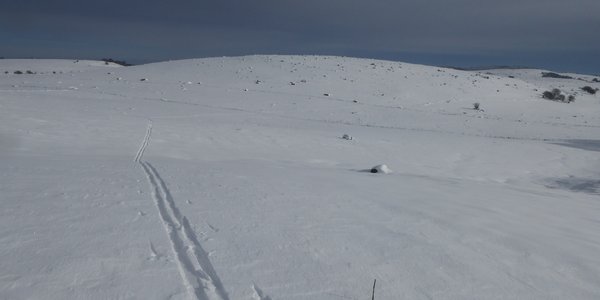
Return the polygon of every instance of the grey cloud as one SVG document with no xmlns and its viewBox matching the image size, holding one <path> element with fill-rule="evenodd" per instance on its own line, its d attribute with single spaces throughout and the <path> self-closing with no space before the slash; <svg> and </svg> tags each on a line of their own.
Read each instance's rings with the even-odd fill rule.
<svg viewBox="0 0 600 300">
<path fill-rule="evenodd" d="M 21 38 L 38 39 L 41 46 L 45 40 L 90 44 L 94 39 L 114 45 L 115 52 L 156 58 L 196 56 L 203 55 L 266 53 L 321 53 L 345 55 L 349 53 L 394 53 L 413 52 L 470 55 L 530 55 L 538 53 L 559 54 L 575 54 L 600 52 L 600 40 L 593 37 L 600 29 L 600 0 L 506 0 L 502 1 L 478 0 L 363 1 L 353 0 L 306 1 L 276 0 L 227 0 L 119 1 L 115 0 L 95 1 L 71 0 L 9 0 L 0 13 L 0 38 L 17 41 Z M 187 49 L 176 48 L 176 44 L 186 44 Z M 0 52 L 9 47 L 0 45 Z M 139 48 L 145 48 L 141 54 Z"/>
</svg>

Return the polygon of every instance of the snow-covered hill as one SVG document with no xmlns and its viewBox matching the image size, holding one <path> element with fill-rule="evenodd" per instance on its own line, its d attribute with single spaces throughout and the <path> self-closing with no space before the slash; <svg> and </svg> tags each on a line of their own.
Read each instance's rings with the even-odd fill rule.
<svg viewBox="0 0 600 300">
<path fill-rule="evenodd" d="M 541 78 L 541 70 L 495 70 L 472 72 L 378 60 L 314 56 L 249 56 L 175 61 L 128 67 L 105 66 L 103 62 L 46 60 L 0 60 L 0 299 L 371 299 L 373 280 L 377 278 L 376 299 L 598 299 L 600 290 L 600 96 L 582 92 L 581 86 L 600 87 L 592 76 L 571 74 L 575 79 Z M 541 99 L 541 93 L 554 87 L 577 98 L 572 104 Z M 371 174 L 371 167 L 384 163 L 393 171 L 389 174 Z M 13 74 L 18 69 L 36 74 Z"/>
</svg>

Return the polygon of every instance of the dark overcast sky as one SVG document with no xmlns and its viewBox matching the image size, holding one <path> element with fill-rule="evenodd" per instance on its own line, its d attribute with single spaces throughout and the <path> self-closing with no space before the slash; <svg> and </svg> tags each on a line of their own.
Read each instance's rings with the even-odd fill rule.
<svg viewBox="0 0 600 300">
<path fill-rule="evenodd" d="M 23 57 L 50 58 L 96 58 L 111 57 L 137 63 L 184 58 L 254 54 L 324 54 L 379 58 L 440 65 L 475 66 L 500 65 L 516 65 L 600 74 L 600 0 L 371 0 L 215 0 L 211 1 L 195 0 L 0 0 L 0 55 L 8 58 Z"/>
</svg>

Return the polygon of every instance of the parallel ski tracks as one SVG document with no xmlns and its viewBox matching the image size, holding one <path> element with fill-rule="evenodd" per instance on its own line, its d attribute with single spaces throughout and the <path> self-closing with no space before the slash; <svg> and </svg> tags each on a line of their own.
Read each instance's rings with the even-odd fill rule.
<svg viewBox="0 0 600 300">
<path fill-rule="evenodd" d="M 142 142 L 142 143 L 139 148 L 134 159 L 134 162 L 140 162 L 147 147 L 150 140 L 151 135 L 152 131 L 152 122 L 150 119 L 148 122 L 146 133 Z"/>
<path fill-rule="evenodd" d="M 191 299 L 202 300 L 230 300 L 210 260 L 207 253 L 202 247 L 187 218 L 181 213 L 176 204 L 167 185 L 158 172 L 150 163 L 142 160 L 144 152 L 149 143 L 153 124 L 149 122 L 144 139 L 135 157 L 134 161 L 141 166 L 147 178 L 151 190 L 152 198 L 170 242 L 183 283 Z"/>
</svg>

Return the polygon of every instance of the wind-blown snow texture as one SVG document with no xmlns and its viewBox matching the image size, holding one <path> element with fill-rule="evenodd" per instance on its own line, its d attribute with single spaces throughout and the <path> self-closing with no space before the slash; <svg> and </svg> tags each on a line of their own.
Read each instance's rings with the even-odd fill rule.
<svg viewBox="0 0 600 300">
<path fill-rule="evenodd" d="M 253 56 L 176 61 L 122 68 L 86 61 L 0 60 L 0 299 L 370 299 L 373 279 L 377 279 L 376 299 L 600 299 L 600 97 L 580 92 L 582 86 L 600 87 L 591 76 L 569 74 L 582 80 L 541 78 L 541 70 L 497 70 L 469 72 L 384 61 L 331 57 L 299 56 Z M 556 87 L 578 98 L 572 104 L 542 100 L 541 92 Z M 370 167 L 385 163 L 394 173 L 370 174 Z M 13 74 L 15 70 L 30 70 L 36 74 Z M 481 110 L 473 110 L 473 103 L 479 101 Z"/>
</svg>

